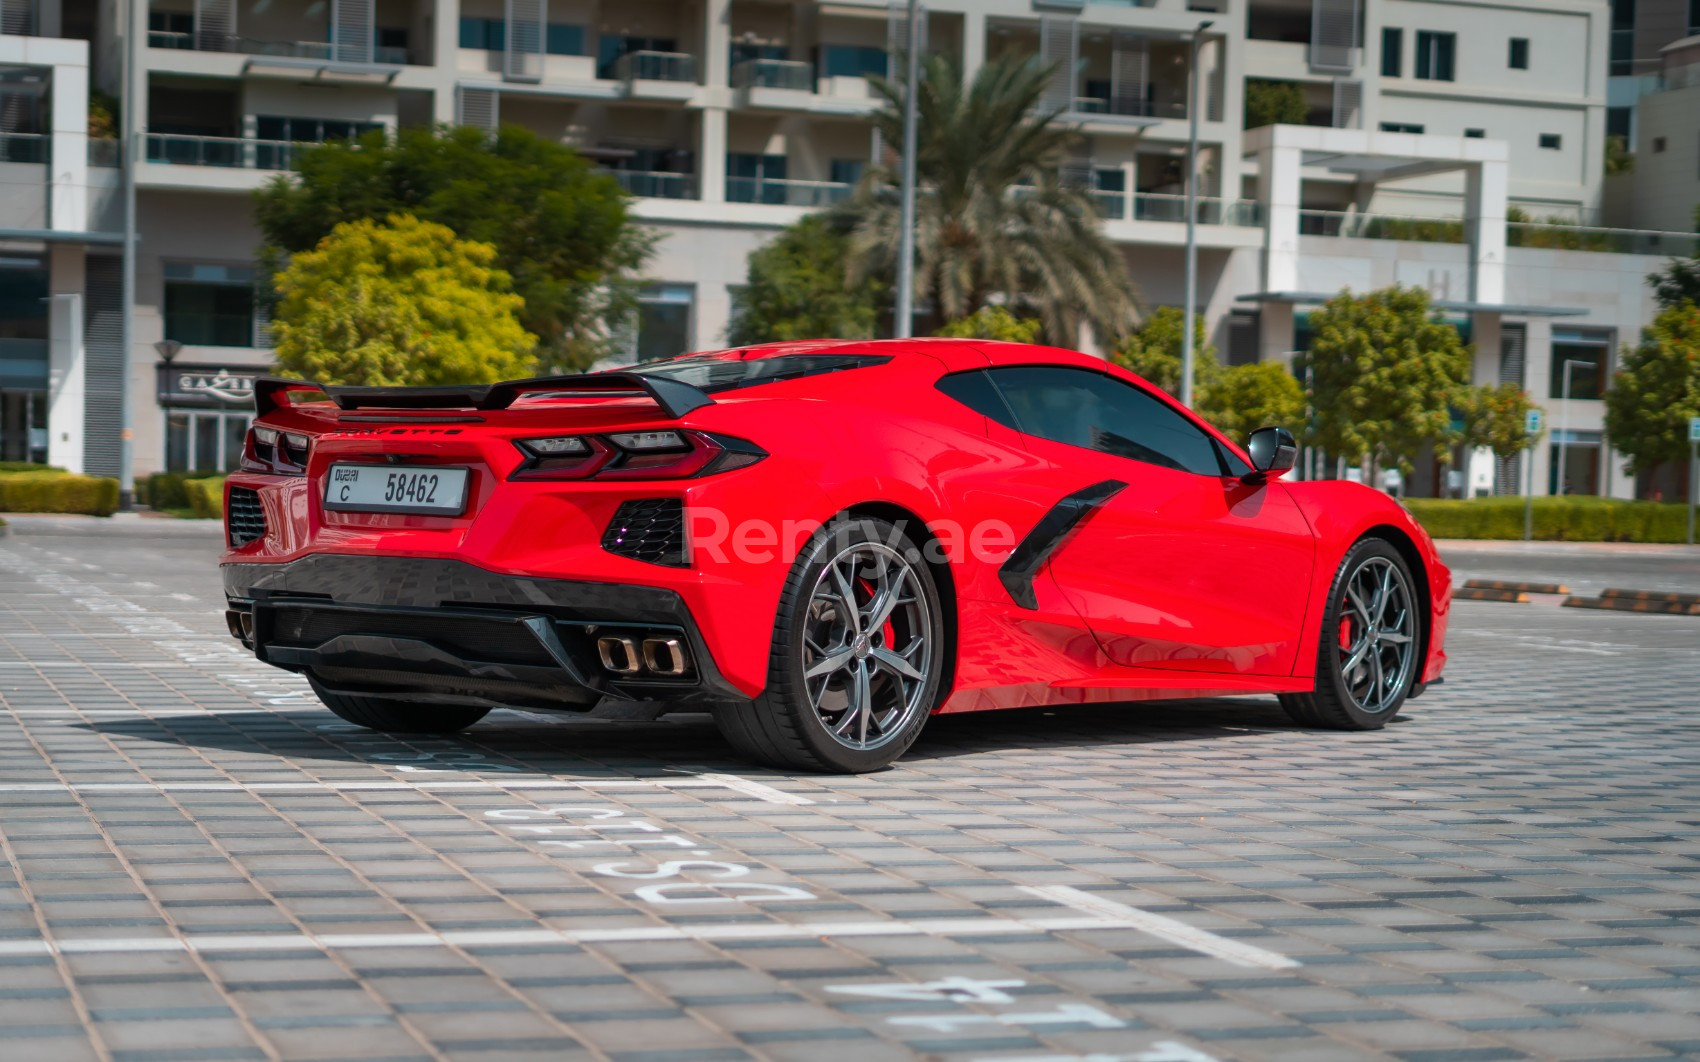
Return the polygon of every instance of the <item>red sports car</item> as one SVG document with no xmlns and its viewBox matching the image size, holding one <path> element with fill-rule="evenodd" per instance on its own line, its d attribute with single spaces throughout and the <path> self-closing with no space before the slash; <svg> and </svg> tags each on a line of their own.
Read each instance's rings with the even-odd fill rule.
<svg viewBox="0 0 1700 1062">
<path fill-rule="evenodd" d="M 221 558 L 230 630 L 263 661 L 304 674 L 333 713 L 384 731 L 456 732 L 498 706 L 583 711 L 607 700 L 709 710 L 740 753 L 779 767 L 843 772 L 874 771 L 902 755 L 933 712 L 1273 692 L 1299 723 L 1346 729 L 1376 729 L 1442 674 L 1450 576 L 1425 533 L 1393 498 L 1353 482 L 1284 482 L 1296 450 L 1287 431 L 1264 427 L 1242 449 L 1143 380 L 1097 358 L 1060 349 L 964 340 L 814 341 L 688 355 L 626 370 L 458 388 L 357 388 L 263 379 L 241 469 L 226 482 L 227 553 Z"/>
</svg>

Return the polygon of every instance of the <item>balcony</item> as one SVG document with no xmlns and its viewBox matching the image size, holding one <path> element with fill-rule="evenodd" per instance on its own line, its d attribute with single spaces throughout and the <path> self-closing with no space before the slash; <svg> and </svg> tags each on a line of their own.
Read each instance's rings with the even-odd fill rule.
<svg viewBox="0 0 1700 1062">
<path fill-rule="evenodd" d="M 1195 198 L 1195 219 L 1198 224 L 1257 227 L 1263 223 L 1260 204 L 1255 201 L 1200 196 Z M 1186 218 L 1186 199 L 1184 195 L 1149 193 L 1135 193 L 1133 204 L 1133 220 L 1185 223 Z"/>
<path fill-rule="evenodd" d="M 151 163 L 235 169 L 284 170 L 290 167 L 297 144 L 286 141 L 150 133 L 147 137 L 146 160 Z"/>
<path fill-rule="evenodd" d="M 809 62 L 768 59 L 751 59 L 737 65 L 732 71 L 732 87 L 737 88 L 762 88 L 812 93 L 814 89 L 814 67 Z"/>
<path fill-rule="evenodd" d="M 1077 115 L 1100 115 L 1136 118 L 1183 119 L 1188 117 L 1185 102 L 1149 100 L 1130 97 L 1110 98 L 1088 95 L 1074 97 L 1070 110 Z"/>
<path fill-rule="evenodd" d="M 615 79 L 623 83 L 626 96 L 634 98 L 683 101 L 690 99 L 696 90 L 694 56 L 683 53 L 640 50 L 625 53 L 616 60 L 613 69 Z"/>
<path fill-rule="evenodd" d="M 0 133 L 0 228 L 43 229 L 49 227 L 49 176 L 50 140 L 46 134 Z"/>
<path fill-rule="evenodd" d="M 636 197 L 684 200 L 697 198 L 694 174 L 666 172 L 619 170 L 603 170 L 614 178 L 625 191 Z"/>
<path fill-rule="evenodd" d="M 27 164 L 44 164 L 48 162 L 50 153 L 50 139 L 47 134 L 29 133 L 14 133 L 0 132 L 0 163 Z"/>
<path fill-rule="evenodd" d="M 842 202 L 849 197 L 853 188 L 851 184 L 840 182 L 763 178 L 753 177 L 727 177 L 726 196 L 728 202 L 819 208 Z"/>
<path fill-rule="evenodd" d="M 332 44 L 320 41 L 279 41 L 221 34 L 159 31 L 149 31 L 148 46 L 161 49 L 236 54 L 265 57 L 301 59 L 329 63 L 336 59 Z M 380 65 L 407 65 L 409 61 L 408 49 L 399 47 L 373 46 L 371 62 Z"/>
<path fill-rule="evenodd" d="M 1685 257 L 1700 254 L 1700 235 L 1693 233 L 1594 227 L 1549 221 L 1506 223 L 1506 242 L 1509 247 L 1624 254 Z M 1401 216 L 1309 209 L 1299 211 L 1300 235 L 1459 244 L 1467 242 L 1464 224 L 1459 218 Z"/>
</svg>

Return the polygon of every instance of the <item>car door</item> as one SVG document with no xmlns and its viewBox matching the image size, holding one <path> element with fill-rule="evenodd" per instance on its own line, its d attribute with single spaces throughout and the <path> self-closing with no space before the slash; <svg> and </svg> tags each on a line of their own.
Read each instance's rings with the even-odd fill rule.
<svg viewBox="0 0 1700 1062">
<path fill-rule="evenodd" d="M 1091 368 L 1053 366 L 997 366 L 987 371 L 1032 449 L 1069 475 L 1059 482 L 1081 492 L 1087 512 L 1048 552 L 1048 571 L 1114 663 L 1129 667 L 1277 676 L 1290 675 L 1305 622 L 1314 557 L 1313 533 L 1283 486 L 1276 482 L 1246 484 L 1241 477 L 1251 469 L 1172 404 L 1127 381 Z"/>
</svg>

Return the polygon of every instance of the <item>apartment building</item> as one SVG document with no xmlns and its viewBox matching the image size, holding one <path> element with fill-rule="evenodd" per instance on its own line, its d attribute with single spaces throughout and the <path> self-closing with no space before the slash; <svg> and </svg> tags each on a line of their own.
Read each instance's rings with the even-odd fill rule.
<svg viewBox="0 0 1700 1062">
<path fill-rule="evenodd" d="M 121 464 L 119 379 L 127 396 L 132 471 L 230 465 L 246 424 L 246 388 L 267 363 L 267 329 L 252 298 L 256 241 L 248 193 L 286 170 L 297 145 L 426 123 L 517 124 L 572 145 L 613 173 L 634 197 L 636 216 L 662 233 L 630 353 L 646 358 L 721 343 L 748 254 L 784 225 L 846 196 L 880 149 L 867 118 L 877 106 L 868 77 L 886 75 L 907 37 L 901 7 L 877 0 L 119 0 L 5 0 L 0 75 L 0 136 L 39 138 L 53 165 L 0 177 L 30 186 L 87 186 L 80 208 L 52 196 L 54 232 L 0 216 L 0 313 L 31 353 L 0 362 L 4 401 L 23 403 L 4 423 L 10 449 L 114 475 Z M 1508 212 L 1589 220 L 1600 204 L 1610 16 L 1605 0 L 1104 0 L 928 0 L 918 43 L 972 72 L 998 55 L 1035 55 L 1056 66 L 1047 102 L 1082 134 L 1068 174 L 1089 185 L 1148 305 L 1179 305 L 1185 236 L 1185 158 L 1191 109 L 1199 116 L 1200 309 L 1227 360 L 1287 359 L 1308 341 L 1308 311 L 1341 287 L 1423 284 L 1478 347 L 1477 377 L 1520 381 L 1545 400 L 1557 365 L 1574 362 L 1564 424 L 1570 491 L 1627 494 L 1632 490 L 1601 441 L 1598 392 L 1617 346 L 1649 319 L 1641 275 L 1682 242 L 1670 234 L 1602 233 L 1583 250 L 1545 249 Z M 72 82 L 91 66 L 95 86 L 120 98 L 138 120 L 136 289 L 129 350 L 116 341 L 115 145 L 73 130 Z M 1457 475 L 1431 465 L 1412 478 L 1413 493 L 1519 491 L 1523 473 L 1477 456 Z M 1247 88 L 1272 81 L 1304 98 L 1307 124 L 1245 131 Z M 51 81 L 55 127 L 28 126 L 9 86 L 28 75 Z M 47 67 L 25 53 L 45 38 L 86 64 Z M 1547 450 L 1534 456 L 1536 490 L 1560 489 Z M 85 431 L 77 453 L 48 422 L 70 424 L 79 405 Z M 78 177 L 57 161 L 73 155 L 91 160 Z M 132 45 L 131 80 L 121 85 L 119 57 Z"/>
</svg>

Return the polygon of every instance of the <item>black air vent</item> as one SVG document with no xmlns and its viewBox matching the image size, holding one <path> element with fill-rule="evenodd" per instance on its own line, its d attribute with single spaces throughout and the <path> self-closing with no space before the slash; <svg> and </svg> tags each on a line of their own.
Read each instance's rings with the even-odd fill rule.
<svg viewBox="0 0 1700 1062">
<path fill-rule="evenodd" d="M 266 530 L 266 522 L 258 494 L 254 489 L 233 486 L 229 491 L 226 514 L 228 539 L 232 547 L 239 547 L 264 537 Z"/>
<path fill-rule="evenodd" d="M 629 500 L 621 504 L 602 539 L 602 548 L 614 554 L 655 564 L 678 567 L 686 567 L 682 500 L 675 498 Z"/>
</svg>

